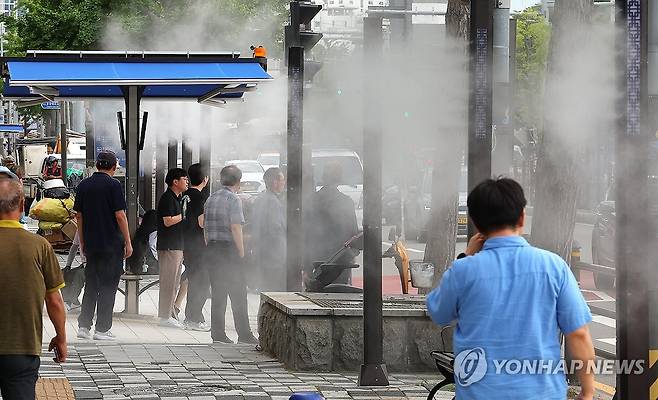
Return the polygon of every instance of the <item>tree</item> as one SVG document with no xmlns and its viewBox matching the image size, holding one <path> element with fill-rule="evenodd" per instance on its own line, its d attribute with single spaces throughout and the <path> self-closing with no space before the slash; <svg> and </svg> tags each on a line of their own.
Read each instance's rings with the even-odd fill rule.
<svg viewBox="0 0 658 400">
<path fill-rule="evenodd" d="M 43 117 L 43 109 L 38 105 L 34 106 L 18 108 L 19 121 L 23 128 L 23 132 L 27 132 L 28 127 L 38 120 Z"/>
<path fill-rule="evenodd" d="M 434 282 L 438 283 L 444 271 L 454 261 L 457 230 L 457 219 L 458 191 L 462 148 L 455 149 L 445 145 L 437 144 L 432 178 L 432 200 L 427 242 L 424 261 L 433 263 L 435 267 Z M 446 27 L 448 34 L 448 38 L 465 44 L 469 36 L 470 10 L 470 0 L 449 0 L 446 15 Z"/>
<path fill-rule="evenodd" d="M 583 99 L 585 94 L 580 81 L 572 81 L 580 72 L 587 73 L 577 64 L 583 60 L 579 57 L 588 46 L 591 36 L 589 23 L 592 12 L 591 0 L 556 0 L 553 24 L 553 32 L 550 44 L 547 78 L 546 99 L 547 106 L 551 107 L 551 115 L 545 115 L 544 131 L 540 145 L 537 172 L 536 198 L 532 226 L 532 240 L 534 245 L 553 252 L 569 262 L 576 214 L 576 204 L 579 188 L 577 180 L 577 164 L 574 150 L 577 146 L 576 138 L 582 137 L 583 133 L 578 131 L 583 127 L 582 120 L 593 116 L 576 113 L 571 102 Z M 566 99 L 564 94 L 573 98 Z"/>
<path fill-rule="evenodd" d="M 543 126 L 543 107 L 546 66 L 550 39 L 551 29 L 549 22 L 541 12 L 540 6 L 536 5 L 527 9 L 515 16 L 517 22 L 516 75 L 517 79 L 515 87 L 515 126 L 539 129 Z"/>
</svg>

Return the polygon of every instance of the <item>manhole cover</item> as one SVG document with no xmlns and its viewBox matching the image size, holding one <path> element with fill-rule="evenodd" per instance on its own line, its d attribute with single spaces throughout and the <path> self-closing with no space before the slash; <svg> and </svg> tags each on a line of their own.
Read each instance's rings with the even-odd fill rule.
<svg viewBox="0 0 658 400">
<path fill-rule="evenodd" d="M 170 395 L 187 396 L 197 394 L 210 394 L 218 392 L 225 392 L 238 389 L 233 387 L 220 385 L 204 385 L 200 386 L 164 386 L 145 388 L 126 388 L 113 390 L 117 394 L 127 396 L 151 394 L 162 395 Z"/>
</svg>

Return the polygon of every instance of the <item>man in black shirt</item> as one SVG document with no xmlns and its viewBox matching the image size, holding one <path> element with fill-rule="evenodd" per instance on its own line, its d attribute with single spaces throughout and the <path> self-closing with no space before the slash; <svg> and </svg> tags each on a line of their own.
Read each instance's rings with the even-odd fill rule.
<svg viewBox="0 0 658 400">
<path fill-rule="evenodd" d="M 185 226 L 185 245 L 184 251 L 185 269 L 188 281 L 187 302 L 185 310 L 185 325 L 186 329 L 209 332 L 210 328 L 206 323 L 202 313 L 203 307 L 209 295 L 210 282 L 206 266 L 207 258 L 203 229 L 203 217 L 204 207 L 207 197 L 203 192 L 209 180 L 206 174 L 199 163 L 189 166 L 188 173 L 190 188 L 183 194 L 189 197 Z"/>
<path fill-rule="evenodd" d="M 183 200 L 181 195 L 188 189 L 187 172 L 179 167 L 168 170 L 165 180 L 168 188 L 161 197 L 158 204 L 158 213 L 157 244 L 159 271 L 159 306 L 158 313 L 162 325 L 183 328 L 182 324 L 172 316 L 172 312 L 177 289 L 180 283 L 181 270 L 183 259 L 183 248 L 184 221 L 186 216 L 187 198 Z"/>
<path fill-rule="evenodd" d="M 79 329 L 77 338 L 88 339 L 92 337 L 90 331 L 95 311 L 97 315 L 94 340 L 111 340 L 115 338 L 111 332 L 114 303 L 120 277 L 123 272 L 123 260 L 132 254 L 132 247 L 128 227 L 125 198 L 120 182 L 113 178 L 117 165 L 117 157 L 110 151 L 102 151 L 97 155 L 96 164 L 98 172 L 81 181 L 77 189 L 74 207 L 77 219 L 80 250 L 86 257 L 85 279 L 86 281 L 80 315 L 78 319 Z"/>
</svg>

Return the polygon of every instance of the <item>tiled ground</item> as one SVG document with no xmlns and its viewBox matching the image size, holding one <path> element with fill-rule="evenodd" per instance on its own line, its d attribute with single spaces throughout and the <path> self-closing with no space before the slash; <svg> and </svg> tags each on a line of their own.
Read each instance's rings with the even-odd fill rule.
<svg viewBox="0 0 658 400">
<path fill-rule="evenodd" d="M 79 343 L 71 346 L 68 363 L 57 365 L 48 357 L 42 357 L 41 374 L 43 378 L 68 378 L 75 392 L 75 399 L 149 399 L 166 398 L 170 400 L 185 398 L 196 400 L 233 399 L 288 399 L 293 392 L 306 391 L 319 391 L 328 399 L 425 399 L 428 391 L 425 387 L 437 381 L 438 376 L 434 374 L 392 374 L 390 380 L 391 386 L 384 388 L 361 388 L 356 385 L 356 373 L 294 372 L 285 370 L 281 364 L 247 345 L 217 345 L 193 344 L 183 345 L 153 344 L 117 344 Z M 436 399 L 452 399 L 451 393 L 444 393 Z"/>
<path fill-rule="evenodd" d="M 36 400 L 75 400 L 74 392 L 72 387 L 66 378 L 40 378 L 37 383 L 36 388 Z"/>
</svg>

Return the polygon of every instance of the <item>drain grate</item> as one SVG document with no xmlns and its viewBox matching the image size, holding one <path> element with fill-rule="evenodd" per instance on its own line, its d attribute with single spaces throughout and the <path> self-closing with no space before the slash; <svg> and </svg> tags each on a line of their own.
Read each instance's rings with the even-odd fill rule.
<svg viewBox="0 0 658 400">
<path fill-rule="evenodd" d="M 219 385 L 202 385 L 200 386 L 162 386 L 146 388 L 141 387 L 139 388 L 128 388 L 116 389 L 114 390 L 115 394 L 127 396 L 143 395 L 154 394 L 159 396 L 163 395 L 174 396 L 186 396 L 198 394 L 212 394 L 218 392 L 225 392 L 239 389 L 234 387 Z"/>
<path fill-rule="evenodd" d="M 359 300 L 347 300 L 327 299 L 307 298 L 317 305 L 324 308 L 339 309 L 363 309 L 363 301 Z M 407 310 L 411 309 L 418 310 L 424 310 L 426 307 L 424 302 L 420 301 L 383 301 L 383 310 Z"/>
</svg>

